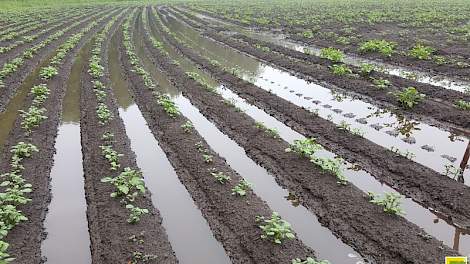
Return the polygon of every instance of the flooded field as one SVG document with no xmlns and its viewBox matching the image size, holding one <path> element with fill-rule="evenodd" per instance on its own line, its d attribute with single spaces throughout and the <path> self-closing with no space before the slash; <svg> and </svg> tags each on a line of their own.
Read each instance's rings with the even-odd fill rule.
<svg viewBox="0 0 470 264">
<path fill-rule="evenodd" d="M 47 7 L 34 11 L 0 12 L 0 88 L 0 114 L 0 263 L 113 263 L 271 263 L 288 264 L 443 263 L 446 256 L 470 256 L 470 82 L 465 58 L 470 51 L 463 43 L 466 30 L 460 21 L 468 16 L 462 11 L 451 17 L 450 10 L 470 10 L 468 4 L 457 1 L 446 7 L 437 2 L 422 9 L 401 3 L 396 6 L 420 14 L 410 20 L 388 12 L 392 1 L 383 0 L 378 4 L 353 1 L 347 10 L 341 2 L 298 3 L 303 9 L 285 1 L 275 0 L 271 8 L 260 2 L 230 2 L 90 4 Z M 378 15 L 361 18 L 364 8 L 373 8 Z M 443 23 L 443 15 L 431 11 L 439 7 L 448 18 Z M 432 31 L 450 40 L 444 43 Z"/>
</svg>

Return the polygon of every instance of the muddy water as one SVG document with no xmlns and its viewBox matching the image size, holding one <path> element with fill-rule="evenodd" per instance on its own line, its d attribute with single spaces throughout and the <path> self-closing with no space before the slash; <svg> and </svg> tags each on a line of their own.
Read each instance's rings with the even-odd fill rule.
<svg viewBox="0 0 470 264">
<path fill-rule="evenodd" d="M 11 99 L 3 112 L 0 112 L 0 154 L 3 149 L 4 144 L 10 132 L 14 125 L 15 121 L 18 116 L 19 110 L 23 108 L 24 101 L 38 77 L 41 67 L 47 66 L 51 57 L 55 55 L 55 52 L 46 58 L 42 64 L 38 65 L 34 71 L 30 74 L 18 88 L 16 93 Z"/>
<path fill-rule="evenodd" d="M 461 232 L 456 232 L 460 230 L 438 218 L 439 217 L 420 205 L 416 203 L 410 198 L 403 199 L 402 207 L 406 213 L 405 218 L 421 227 L 428 233 L 442 241 L 447 245 L 457 249 L 466 254 L 470 254 L 470 236 Z M 256 120 L 265 123 L 268 127 L 275 128 L 279 131 L 282 138 L 288 142 L 292 143 L 294 139 L 303 139 L 304 137 L 270 116 L 260 109 L 248 104 L 242 99 L 223 86 L 219 86 L 218 90 L 223 97 L 232 101 L 239 107 Z M 393 189 L 379 182 L 367 172 L 348 169 L 352 164 L 344 163 L 345 174 L 351 183 L 367 193 L 370 191 L 379 194 L 390 192 L 397 193 Z M 207 121 L 202 125 L 196 124 L 202 122 L 201 119 L 191 120 L 200 133 L 204 136 L 214 150 L 226 158 L 230 165 L 236 169 L 236 163 L 230 163 L 230 156 L 237 152 L 236 148 L 227 148 L 231 145 L 228 138 L 226 142 L 210 143 L 218 137 L 214 135 L 220 133 L 211 123 Z M 183 114 L 189 103 L 183 99 L 177 98 L 176 101 L 180 106 Z M 332 152 L 322 151 L 317 155 L 331 158 L 335 156 Z M 255 172 L 242 173 L 238 172 L 244 177 L 247 175 L 263 175 L 254 169 Z M 240 168 L 242 171 L 249 162 L 245 161 Z M 289 219 L 295 228 L 295 221 L 299 221 L 294 217 L 294 219 Z M 196 111 L 193 109 L 185 114 L 191 119 L 189 115 Z M 181 64 L 183 58 L 174 55 Z M 191 68 L 183 68 L 187 71 L 194 71 L 194 66 Z M 269 185 L 268 190 L 276 187 Z M 261 186 L 267 186 L 267 183 L 263 182 Z M 268 200 L 269 207 L 274 208 Z M 319 251 L 317 247 L 312 247 Z M 236 143 L 233 143 L 237 148 Z"/>
<path fill-rule="evenodd" d="M 428 73 L 416 70 L 389 64 L 382 62 L 359 57 L 353 54 L 346 54 L 345 59 L 345 63 L 357 66 L 364 63 L 373 64 L 387 72 L 388 74 L 398 76 L 405 78 L 412 79 L 419 82 L 433 85 L 448 89 L 464 92 L 468 91 L 470 88 L 470 82 L 461 80 L 456 80 L 443 75 L 435 74 L 431 75 Z M 270 32 L 261 32 L 257 30 L 242 27 L 229 22 L 201 14 L 197 14 L 198 17 L 208 20 L 216 24 L 221 25 L 233 31 L 242 33 L 252 37 L 279 45 L 302 52 L 306 52 L 307 51 L 318 56 L 321 48 L 316 46 L 302 44 L 288 39 L 284 34 L 274 34 Z"/>
<path fill-rule="evenodd" d="M 80 99 L 80 75 L 87 62 L 86 58 L 91 46 L 89 42 L 80 52 L 73 65 L 70 77 L 67 83 L 67 88 L 63 103 L 62 116 L 55 145 L 56 152 L 54 156 L 54 162 L 51 173 L 51 188 L 52 198 L 44 224 L 45 230 L 48 234 L 42 245 L 42 255 L 47 259 L 47 263 L 61 263 L 80 264 L 91 263 L 90 243 L 86 213 L 86 203 L 84 189 L 84 181 L 80 135 L 80 109 L 79 105 Z"/>
<path fill-rule="evenodd" d="M 377 107 L 348 95 L 315 84 L 309 83 L 286 72 L 271 67 L 200 36 L 197 32 L 183 25 L 170 16 L 165 21 L 172 31 L 176 32 L 204 56 L 217 60 L 225 67 L 241 69 L 241 77 L 266 90 L 271 91 L 281 97 L 295 104 L 318 112 L 319 116 L 335 123 L 347 122 L 353 128 L 360 129 L 366 138 L 386 148 L 398 148 L 403 153 L 408 151 L 414 154 L 414 160 L 439 172 L 446 174 L 446 166 L 458 167 L 469 141 L 467 138 L 456 136 L 455 134 Z M 470 184 L 470 171 L 466 170 L 463 179 L 466 184 Z M 447 175 L 457 179 L 452 172 Z"/>
<path fill-rule="evenodd" d="M 209 226 L 184 186 L 180 183 L 176 173 L 152 134 L 142 114 L 129 93 L 127 84 L 122 78 L 123 74 L 120 69 L 117 54 L 116 42 L 112 42 L 113 44 L 110 50 L 109 57 L 110 71 L 113 89 L 118 101 L 120 115 L 124 122 L 127 134 L 131 141 L 131 146 L 136 155 L 137 163 L 143 174 L 146 185 L 152 194 L 152 202 L 159 210 L 163 219 L 163 225 L 166 230 L 171 244 L 180 263 L 231 263 L 222 246 L 213 236 Z"/>
<path fill-rule="evenodd" d="M 352 263 L 359 264 L 364 262 L 361 256 L 350 247 L 334 236 L 329 229 L 322 226 L 318 221 L 315 215 L 299 204 L 293 204 L 286 198 L 291 196 L 288 191 L 277 184 L 273 176 L 269 174 L 266 170 L 251 160 L 240 146 L 220 131 L 209 121 L 184 97 L 180 95 L 172 98 L 184 116 L 191 120 L 197 130 L 214 150 L 225 159 L 229 165 L 248 181 L 254 184 L 253 190 L 260 197 L 268 203 L 269 207 L 275 211 L 279 212 L 282 217 L 292 224 L 294 230 L 303 242 L 315 250 L 319 258 L 323 259 L 327 259 L 336 263 Z M 146 67 L 155 79 L 164 80 L 165 78 L 154 66 L 149 64 Z M 158 83 L 162 91 L 175 90 L 166 80 Z M 196 71 L 196 68 L 190 64 L 183 63 L 183 60 L 178 60 L 185 70 L 190 71 Z M 211 78 L 205 76 L 208 80 Z M 216 83 L 212 79 L 211 82 Z M 321 236 L 321 240 L 317 239 Z"/>
</svg>

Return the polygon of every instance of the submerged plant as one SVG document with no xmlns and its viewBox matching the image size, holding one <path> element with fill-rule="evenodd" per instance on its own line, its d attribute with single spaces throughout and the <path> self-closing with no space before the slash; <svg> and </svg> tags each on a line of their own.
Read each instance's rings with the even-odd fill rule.
<svg viewBox="0 0 470 264">
<path fill-rule="evenodd" d="M 401 202 L 401 195 L 397 193 L 385 193 L 383 197 L 381 197 L 371 192 L 369 192 L 369 194 L 370 202 L 377 205 L 381 206 L 384 208 L 384 212 L 395 215 L 403 215 L 404 211 L 400 208 Z"/>
<path fill-rule="evenodd" d="M 283 241 L 287 239 L 294 239 L 295 237 L 291 225 L 286 221 L 282 219 L 277 212 L 273 212 L 270 219 L 266 219 L 262 216 L 257 216 L 255 221 L 263 223 L 258 226 L 261 228 L 262 232 L 261 238 L 266 239 L 270 239 L 276 244 L 282 244 Z"/>
<path fill-rule="evenodd" d="M 409 87 L 402 90 L 402 91 L 395 94 L 398 100 L 401 104 L 403 106 L 406 108 L 412 108 L 420 102 L 425 96 L 424 94 L 420 94 L 416 88 L 412 87 Z"/>
</svg>

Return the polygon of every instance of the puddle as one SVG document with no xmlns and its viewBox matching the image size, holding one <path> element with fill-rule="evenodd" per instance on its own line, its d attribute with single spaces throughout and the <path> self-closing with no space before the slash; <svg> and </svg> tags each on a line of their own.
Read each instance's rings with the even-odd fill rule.
<svg viewBox="0 0 470 264">
<path fill-rule="evenodd" d="M 152 202 L 159 210 L 163 219 L 162 223 L 168 235 L 169 240 L 180 263 L 231 263 L 222 246 L 213 236 L 209 226 L 184 186 L 180 183 L 177 175 L 149 129 L 140 111 L 127 90 L 127 82 L 121 79 L 123 75 L 119 67 L 118 57 L 114 56 L 112 47 L 109 54 L 109 64 L 114 66 L 109 68 L 113 82 L 113 90 L 120 106 L 119 111 L 121 117 L 124 122 L 127 134 L 131 141 L 131 146 L 136 155 L 137 163 L 143 174 L 146 185 L 152 194 Z"/>
<path fill-rule="evenodd" d="M 385 70 L 388 74 L 408 78 L 412 76 L 415 81 L 441 87 L 447 89 L 464 92 L 470 88 L 470 82 L 452 79 L 444 75 L 435 74 L 431 75 L 428 73 L 415 70 L 404 67 L 397 66 L 378 61 L 358 57 L 358 56 L 350 54 L 346 54 L 344 62 L 350 64 L 357 66 L 363 63 L 373 64 Z M 301 44 L 288 39 L 287 37 L 281 34 L 274 34 L 270 32 L 261 32 L 256 30 L 245 28 L 235 24 L 202 14 L 198 13 L 196 15 L 203 19 L 211 21 L 216 24 L 224 26 L 233 31 L 249 35 L 250 37 L 266 41 L 302 52 L 308 51 L 318 56 L 321 48 L 314 46 Z M 174 8 L 173 8 L 173 10 L 179 10 Z"/>
<path fill-rule="evenodd" d="M 80 99 L 80 74 L 86 63 L 85 57 L 91 46 L 89 42 L 80 52 L 73 65 L 70 77 L 67 83 L 67 88 L 63 103 L 62 116 L 55 145 L 56 152 L 54 156 L 54 162 L 50 176 L 52 198 L 44 224 L 45 230 L 48 234 L 42 245 L 42 255 L 47 258 L 47 263 L 61 263 L 78 264 L 91 263 L 90 243 L 86 213 L 87 204 L 85 199 L 80 132 L 80 109 L 79 105 Z"/>
<path fill-rule="evenodd" d="M 306 81 L 291 75 L 287 72 L 276 69 L 214 42 L 199 35 L 199 33 L 178 22 L 170 16 L 165 21 L 172 31 L 177 32 L 181 38 L 186 38 L 193 48 L 206 57 L 218 60 L 223 66 L 241 69 L 242 78 L 297 105 L 313 111 L 317 111 L 320 117 L 330 120 L 338 125 L 343 121 L 349 123 L 353 129 L 359 129 L 364 133 L 364 137 L 388 149 L 397 148 L 404 152 L 409 151 L 415 155 L 413 160 L 438 172 L 445 174 L 447 170 L 446 166 L 458 167 L 469 141 L 466 137 L 460 137 L 452 133 L 424 123 L 413 120 L 377 107 L 373 105 L 346 95 Z M 470 185 L 470 169 L 464 173 L 465 184 Z M 233 67 L 234 61 L 242 62 Z M 456 177 L 451 172 L 448 177 Z"/>
<path fill-rule="evenodd" d="M 402 200 L 402 207 L 406 213 L 405 218 L 411 222 L 421 227 L 428 233 L 442 241 L 448 246 L 453 247 L 456 241 L 454 237 L 456 230 L 454 226 L 448 224 L 437 216 L 427 209 L 416 203 L 410 197 Z M 256 120 L 264 123 L 267 127 L 276 128 L 283 139 L 290 143 L 294 140 L 304 138 L 303 136 L 283 124 L 256 107 L 250 105 L 229 90 L 219 86 L 218 90 L 224 98 L 231 100 L 239 107 Z M 365 192 L 371 191 L 378 194 L 389 192 L 397 193 L 393 189 L 379 182 L 367 172 L 350 169 L 346 169 L 351 164 L 345 164 L 345 174 L 351 183 Z M 236 166 L 236 159 L 231 160 L 231 155 L 236 155 L 237 151 L 228 147 L 230 142 L 213 143 L 217 137 L 213 134 L 220 133 L 224 137 L 222 133 L 215 128 L 207 119 L 204 125 L 199 125 L 198 122 L 203 122 L 199 119 L 193 122 L 199 133 L 204 136 L 213 149 L 226 158 L 228 163 L 235 169 L 238 170 Z M 460 252 L 470 255 L 470 237 L 466 234 L 461 233 L 458 237 L 460 241 Z M 194 114 L 195 110 L 187 111 L 186 113 L 187 104 L 182 103 L 180 97 L 175 100 L 178 104 L 181 104 L 180 109 L 186 115 Z M 319 156 L 330 157 L 334 157 L 333 153 L 326 151 L 318 152 Z M 250 175 L 263 175 L 258 172 L 238 172 L 244 177 Z M 240 170 L 247 170 L 249 161 L 240 162 Z M 295 220 L 299 221 L 294 217 L 294 219 L 287 218 L 293 225 L 295 229 Z M 261 188 L 267 186 L 267 183 L 261 183 Z M 276 210 L 274 206 L 268 201 L 269 206 Z M 187 71 L 193 70 L 194 68 L 183 68 Z M 280 80 L 287 77 L 277 75 Z M 185 60 L 177 56 L 178 61 Z M 253 179 L 256 188 L 256 181 L 260 179 Z M 275 188 L 271 185 L 267 190 Z M 462 151 L 462 155 L 465 150 L 466 144 Z M 280 212 L 283 217 L 289 217 L 284 215 Z M 264 195 L 259 196 L 265 199 Z M 337 263 L 344 263 L 341 260 Z M 212 134 L 207 134 L 210 130 Z M 314 248 L 320 253 L 316 247 L 312 247 Z M 235 144 L 234 148 L 239 146 Z"/>
</svg>

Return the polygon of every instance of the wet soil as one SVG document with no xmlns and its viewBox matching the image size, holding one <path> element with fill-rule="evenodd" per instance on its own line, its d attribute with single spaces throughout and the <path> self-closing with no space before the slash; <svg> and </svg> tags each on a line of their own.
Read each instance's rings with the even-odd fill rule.
<svg viewBox="0 0 470 264">
<path fill-rule="evenodd" d="M 24 206 L 20 206 L 20 210 L 27 216 L 29 220 L 21 223 L 12 230 L 5 239 L 10 244 L 9 253 L 16 258 L 17 263 L 41 263 L 41 243 L 44 238 L 43 227 L 43 222 L 45 218 L 48 205 L 51 197 L 49 189 L 50 173 L 53 164 L 53 156 L 55 152 L 54 146 L 62 108 L 62 102 L 65 92 L 66 84 L 75 56 L 96 31 L 110 18 L 108 17 L 96 27 L 88 32 L 76 46 L 71 50 L 67 54 L 58 70 L 58 74 L 46 84 L 51 91 L 49 98 L 44 102 L 48 118 L 41 123 L 30 136 L 26 136 L 21 126 L 21 118 L 17 118 L 9 138 L 5 144 L 0 163 L 0 171 L 4 172 L 9 170 L 9 162 L 11 158 L 10 148 L 18 142 L 22 141 L 26 142 L 30 142 L 39 148 L 40 152 L 29 159 L 24 160 L 23 178 L 32 185 L 33 192 L 28 196 L 33 200 Z M 33 97 L 28 96 L 24 105 L 29 106 Z M 39 79 L 36 84 L 42 83 Z"/>
<path fill-rule="evenodd" d="M 155 64 L 165 72 L 169 78 L 198 109 L 222 131 L 244 148 L 248 156 L 272 173 L 280 184 L 293 190 L 303 205 L 316 213 L 320 222 L 329 228 L 346 243 L 353 246 L 359 253 L 380 263 L 423 263 L 443 261 L 445 254 L 457 254 L 432 237 L 427 242 L 422 238 L 423 232 L 420 228 L 400 217 L 394 217 L 384 214 L 381 209 L 369 203 L 364 193 L 352 185 L 344 186 L 339 186 L 334 176 L 319 170 L 308 161 L 292 153 L 287 153 L 283 151 L 289 146 L 286 142 L 272 138 L 255 128 L 255 123 L 253 119 L 226 105 L 221 98 L 206 90 L 198 83 L 186 76 L 184 72 L 173 64 L 156 49 L 151 47 L 148 37 L 146 42 L 150 51 L 149 55 Z"/>
<path fill-rule="evenodd" d="M 338 128 L 334 123 L 316 116 L 311 112 L 239 78 L 217 66 L 212 65 L 208 60 L 197 54 L 191 49 L 178 43 L 170 36 L 166 35 L 166 39 L 184 55 L 195 62 L 198 66 L 226 85 L 230 89 L 249 102 L 259 107 L 290 127 L 308 137 L 314 137 L 323 145 L 341 156 L 346 158 L 349 162 L 357 164 L 369 172 L 382 182 L 384 182 L 429 208 L 432 208 L 448 216 L 448 220 L 466 228 L 470 228 L 470 208 L 465 201 L 470 197 L 469 187 L 461 184 L 430 169 L 380 146 L 364 138 L 356 136 Z"/>
<path fill-rule="evenodd" d="M 76 33 L 85 25 L 89 22 L 94 18 L 96 19 L 96 13 L 95 16 L 88 17 L 84 20 L 82 20 L 80 24 L 68 31 L 57 40 L 55 40 L 35 54 L 34 53 L 33 58 L 25 60 L 24 64 L 20 67 L 13 73 L 7 76 L 3 81 L 5 86 L 2 90 L 0 94 L 0 112 L 3 112 L 10 99 L 13 97 L 17 90 L 17 89 L 23 82 L 29 74 L 34 71 L 34 70 L 49 54 L 54 53 L 57 47 L 62 44 L 64 40 Z M 109 12 L 113 12 L 117 9 L 113 9 Z"/>
<path fill-rule="evenodd" d="M 102 183 L 101 178 L 108 176 L 116 176 L 118 172 L 112 172 L 109 167 L 109 163 L 102 155 L 99 146 L 103 144 L 101 136 L 108 131 L 114 134 L 113 150 L 125 155 L 119 158 L 121 169 L 126 167 L 137 168 L 135 156 L 131 149 L 129 139 L 125 132 L 125 127 L 119 116 L 118 108 L 113 92 L 109 87 L 110 83 L 108 72 L 100 79 L 108 88 L 105 103 L 115 117 L 105 125 L 100 125 L 96 115 L 97 99 L 93 92 L 92 77 L 88 74 L 87 68 L 82 71 L 81 85 L 82 83 L 80 111 L 81 119 L 81 137 L 84 169 L 86 198 L 88 206 L 87 212 L 90 234 L 92 258 L 92 263 L 115 263 L 130 262 L 135 252 L 156 256 L 155 260 L 151 260 L 147 263 L 178 263 L 167 237 L 166 233 L 161 224 L 162 220 L 159 211 L 153 207 L 149 191 L 143 197 L 139 197 L 133 202 L 137 207 L 149 209 L 150 214 L 145 216 L 136 224 L 130 224 L 126 221 L 130 213 L 117 199 L 111 198 L 110 194 L 114 191 L 114 187 L 108 183 Z M 111 34 L 117 29 L 122 20 L 119 21 L 111 28 L 102 50 L 101 58 L 103 67 L 107 68 L 107 51 Z M 130 240 L 130 236 L 136 236 L 137 241 Z"/>
<path fill-rule="evenodd" d="M 142 112 L 151 130 L 176 172 L 180 180 L 186 187 L 206 219 L 214 235 L 222 244 L 233 263 L 288 263 L 294 258 L 300 257 L 313 256 L 314 252 L 297 239 L 286 241 L 280 245 L 276 245 L 271 242 L 261 238 L 261 232 L 255 220 L 257 215 L 270 216 L 272 212 L 264 201 L 249 191 L 246 197 L 239 197 L 231 194 L 231 190 L 242 178 L 225 163 L 224 159 L 214 152 L 200 135 L 196 131 L 186 132 L 181 126 L 188 120 L 182 116 L 174 118 L 169 117 L 163 109 L 156 104 L 151 91 L 146 88 L 140 76 L 130 71 L 131 66 L 121 44 L 120 51 L 123 71 L 126 72 L 126 77 L 130 83 L 134 98 Z M 231 177 L 231 181 L 225 184 L 219 184 L 211 174 L 211 172 L 222 172 Z M 212 162 L 204 161 L 202 154 L 198 149 L 199 142 L 206 155 L 212 155 Z"/>
</svg>

